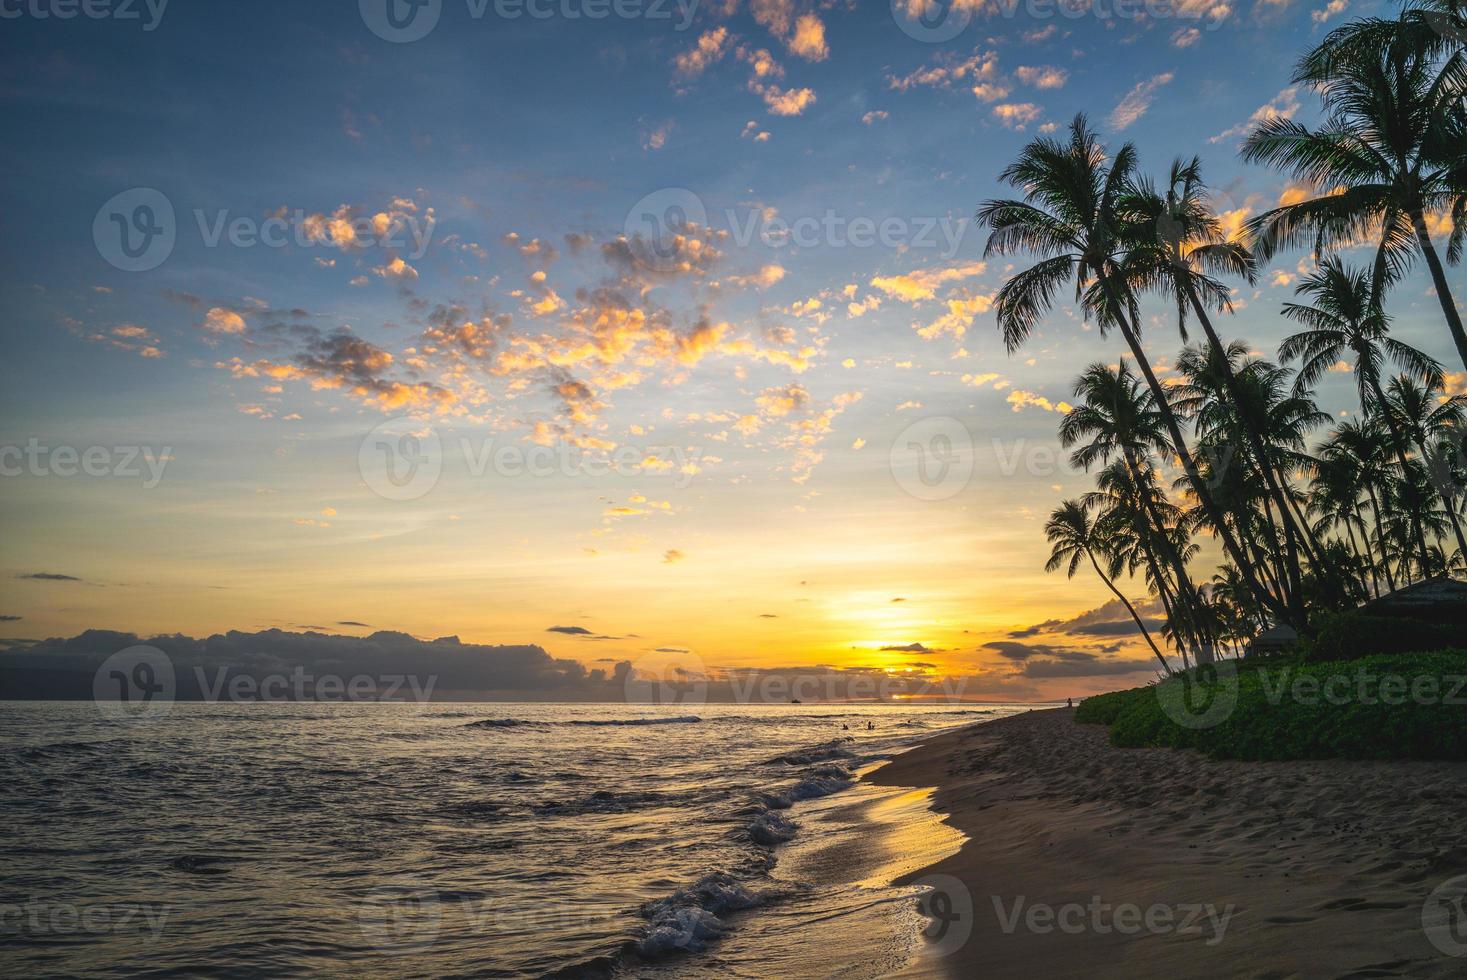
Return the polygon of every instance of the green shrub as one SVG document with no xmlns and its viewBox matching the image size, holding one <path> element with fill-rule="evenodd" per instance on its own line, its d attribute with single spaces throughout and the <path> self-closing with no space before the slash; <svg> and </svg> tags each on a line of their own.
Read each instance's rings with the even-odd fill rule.
<svg viewBox="0 0 1467 980">
<path fill-rule="evenodd" d="M 1313 758 L 1389 759 L 1402 758 L 1467 760 L 1467 649 L 1386 655 L 1325 663 L 1279 660 L 1260 663 L 1225 661 L 1215 670 L 1200 668 L 1144 688 L 1104 695 L 1083 702 L 1076 718 L 1110 724 L 1110 740 L 1115 746 L 1196 748 L 1215 758 L 1270 760 Z"/>
<path fill-rule="evenodd" d="M 1082 700 L 1076 709 L 1076 722 L 1086 724 L 1112 724 L 1120 713 L 1136 699 L 1151 696 L 1150 687 L 1113 692 L 1094 696 Z"/>
<path fill-rule="evenodd" d="M 1332 661 L 1351 660 L 1378 654 L 1399 654 L 1430 650 L 1443 650 L 1461 643 L 1461 630 L 1408 618 L 1376 617 L 1354 612 L 1332 614 L 1322 620 L 1316 637 L 1308 647 L 1306 655 L 1310 661 Z"/>
</svg>

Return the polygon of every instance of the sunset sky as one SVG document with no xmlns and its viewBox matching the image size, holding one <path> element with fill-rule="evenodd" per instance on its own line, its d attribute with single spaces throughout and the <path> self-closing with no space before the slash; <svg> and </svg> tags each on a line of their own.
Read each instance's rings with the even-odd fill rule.
<svg viewBox="0 0 1467 980">
<path fill-rule="evenodd" d="M 977 678 L 972 695 L 1058 696 L 1137 683 L 1151 673 L 1132 635 L 1116 635 L 1114 610 L 1068 623 L 1110 598 L 1098 579 L 1045 574 L 1044 516 L 1091 481 L 1057 462 L 1056 426 L 1076 373 L 1119 352 L 1064 304 L 1022 352 L 1005 355 L 989 304 L 1012 265 L 985 260 L 971 216 L 1022 143 L 1086 111 L 1107 142 L 1136 141 L 1145 170 L 1160 174 L 1174 156 L 1200 154 L 1219 209 L 1235 225 L 1300 189 L 1235 154 L 1249 123 L 1275 112 L 1316 121 L 1316 98 L 1287 84 L 1297 54 L 1342 19 L 1388 9 L 1356 0 L 1188 0 L 1168 17 L 1058 16 L 1047 3 L 961 9 L 930 31 L 884 3 L 712 2 L 638 6 L 640 17 L 577 17 L 597 0 L 559 0 L 535 18 L 444 0 L 426 37 L 397 42 L 374 3 L 172 4 L 134 20 L 21 16 L 0 23 L 4 158 L 0 477 L 0 637 L 45 638 L 99 627 L 145 634 L 312 628 L 361 636 L 378 629 L 541 647 L 590 666 L 686 650 L 709 666 L 906 665 Z M 1277 262 L 1219 326 L 1271 356 L 1286 328 L 1276 315 L 1303 267 L 1297 254 Z M 1452 363 L 1439 309 L 1421 270 L 1394 296 L 1395 334 Z M 38 473 L 23 457 L 27 446 L 97 448 L 125 474 L 63 476 L 64 455 Z M 144 270 L 120 251 L 118 221 L 131 234 L 166 225 L 172 249 Z M 1180 346 L 1173 317 L 1159 301 L 1147 308 L 1146 341 L 1164 372 Z M 404 446 L 438 477 L 399 487 L 384 472 Z M 1320 392 L 1331 414 L 1354 406 L 1352 378 L 1335 373 Z M 944 477 L 911 446 L 955 454 Z M 667 226 L 685 219 L 700 228 L 668 246 Z"/>
</svg>

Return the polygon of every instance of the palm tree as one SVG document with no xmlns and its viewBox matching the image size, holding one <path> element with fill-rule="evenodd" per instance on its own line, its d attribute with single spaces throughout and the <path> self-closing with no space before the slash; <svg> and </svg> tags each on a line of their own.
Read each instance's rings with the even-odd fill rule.
<svg viewBox="0 0 1467 980">
<path fill-rule="evenodd" d="M 1296 491 L 1286 475 L 1309 461 L 1304 449 L 1307 432 L 1329 420 L 1308 397 L 1298 391 L 1288 394 L 1289 371 L 1249 356 L 1249 346 L 1236 340 L 1225 347 L 1185 348 L 1176 363 L 1187 383 L 1177 386 L 1173 403 L 1178 412 L 1194 421 L 1203 455 L 1225 466 L 1234 460 L 1261 477 L 1257 501 L 1262 509 L 1259 532 L 1249 528 L 1240 533 L 1249 539 L 1265 533 L 1272 543 L 1275 559 L 1281 564 L 1280 577 L 1299 601 L 1302 578 L 1291 528 L 1309 528 Z M 1310 529 L 1302 542 L 1307 549 L 1318 581 L 1337 596 L 1343 589 L 1335 589 L 1333 568 L 1319 559 L 1319 548 Z M 1257 438 L 1245 438 L 1246 418 L 1256 427 Z M 1276 482 L 1265 478 L 1268 473 L 1280 474 Z M 1286 532 L 1281 542 L 1276 534 L 1279 526 Z"/>
<path fill-rule="evenodd" d="M 1079 404 L 1064 416 L 1059 427 L 1062 447 L 1071 448 L 1088 439 L 1071 453 L 1071 464 L 1088 472 L 1097 463 L 1108 464 L 1113 456 L 1124 466 L 1134 487 L 1155 484 L 1150 472 L 1152 452 L 1167 453 L 1169 448 L 1164 427 L 1152 396 L 1133 375 L 1123 357 L 1114 370 L 1103 364 L 1092 364 L 1074 383 L 1073 391 Z M 1137 494 L 1138 512 L 1135 518 L 1144 523 L 1149 532 L 1142 540 L 1152 564 L 1161 563 L 1172 570 L 1171 590 L 1190 610 L 1201 606 L 1197 591 L 1188 574 L 1182 551 L 1161 531 L 1166 525 L 1162 512 L 1169 504 L 1151 493 Z M 1153 574 L 1161 578 L 1160 568 L 1152 568 Z"/>
<path fill-rule="evenodd" d="M 1339 454 L 1326 458 L 1318 458 L 1313 463 L 1313 473 L 1309 486 L 1309 510 L 1319 516 L 1318 531 L 1322 535 L 1335 527 L 1343 528 L 1347 545 L 1358 567 L 1362 586 L 1364 575 L 1369 577 L 1370 592 L 1376 596 L 1381 594 L 1380 583 L 1375 562 L 1369 552 L 1369 538 L 1365 521 L 1361 514 L 1363 489 L 1361 481 L 1361 468 L 1353 458 L 1345 454 Z M 1367 546 L 1362 551 L 1356 538 L 1357 529 Z"/>
<path fill-rule="evenodd" d="M 1397 587 L 1391 564 L 1391 552 L 1387 541 L 1383 507 L 1391 501 L 1393 478 L 1386 461 L 1389 439 L 1376 419 L 1368 418 L 1363 421 L 1345 419 L 1336 426 L 1318 452 L 1323 462 L 1339 460 L 1355 471 L 1369 504 L 1376 535 L 1374 546 L 1380 557 L 1379 566 L 1391 592 Z"/>
<path fill-rule="evenodd" d="M 1467 421 L 1467 398 L 1462 395 L 1441 396 L 1439 386 L 1421 385 L 1404 375 L 1393 379 L 1382 405 L 1384 412 L 1416 447 L 1427 475 L 1441 500 L 1461 553 L 1467 557 L 1467 544 L 1457 512 L 1455 475 L 1448 464 L 1452 453 L 1442 454 L 1439 447 L 1460 444 Z"/>
<path fill-rule="evenodd" d="M 1150 590 L 1158 596 L 1166 613 L 1165 633 L 1181 651 L 1184 666 L 1190 666 L 1188 650 L 1199 652 L 1212 643 L 1205 629 L 1205 607 L 1185 568 L 1198 551 L 1181 508 L 1168 500 L 1149 463 L 1117 459 L 1097 474 L 1097 490 L 1081 497 L 1082 507 L 1097 509 L 1096 531 L 1106 543 L 1111 562 L 1109 574 L 1114 577 L 1124 569 L 1131 575 L 1142 569 Z M 1174 570 L 1173 576 L 1166 575 L 1167 562 Z"/>
<path fill-rule="evenodd" d="M 1424 40 L 1431 33 L 1405 19 L 1384 30 L 1381 24 L 1329 38 L 1299 63 L 1292 81 L 1315 87 L 1329 115 L 1325 127 L 1314 130 L 1279 115 L 1266 121 L 1244 141 L 1244 159 L 1273 165 L 1324 191 L 1320 196 L 1273 209 L 1249 221 L 1261 259 L 1313 237 L 1315 254 L 1371 236 L 1378 240 L 1373 284 L 1379 288 L 1400 277 L 1416 253 L 1424 257 L 1458 354 L 1467 366 L 1467 334 L 1429 230 L 1427 214 L 1451 213 L 1457 221 L 1446 257 L 1449 264 L 1460 260 L 1462 219 L 1467 198 L 1467 109 L 1462 104 L 1467 68 L 1460 46 L 1444 58 L 1442 44 Z"/>
<path fill-rule="evenodd" d="M 992 229 L 985 250 L 986 257 L 1028 251 L 1042 256 L 1039 263 L 1016 274 L 999 289 L 995 304 L 998 324 L 1010 352 L 1021 346 L 1053 305 L 1057 290 L 1074 280 L 1078 298 L 1103 332 L 1119 328 L 1148 386 L 1171 439 L 1170 451 L 1181 461 L 1199 501 L 1206 508 L 1230 558 L 1238 564 L 1259 602 L 1284 619 L 1295 618 L 1276 597 L 1264 591 L 1208 490 L 1139 340 L 1137 302 L 1120 267 L 1132 244 L 1116 206 L 1131 181 L 1136 159 L 1134 147 L 1126 143 L 1110 160 L 1081 114 L 1073 121 L 1068 142 L 1041 137 L 1030 142 L 1000 176 L 1004 182 L 1024 190 L 1023 200 L 989 200 L 979 208 L 976 220 Z"/>
<path fill-rule="evenodd" d="M 1101 568 L 1096 558 L 1096 551 L 1104 548 L 1085 508 L 1076 501 L 1066 500 L 1054 511 L 1046 524 L 1046 536 L 1052 546 L 1051 555 L 1046 565 L 1046 571 L 1053 571 L 1065 565 L 1067 577 L 1073 578 L 1082 559 L 1088 559 L 1093 569 L 1116 598 L 1124 605 L 1166 673 L 1171 674 L 1171 669 L 1134 607 Z"/>
<path fill-rule="evenodd" d="M 1391 413 L 1386 410 L 1386 397 L 1380 381 L 1381 367 L 1388 360 L 1431 385 L 1440 384 L 1441 366 L 1428 355 L 1388 335 L 1389 319 L 1380 305 L 1382 291 L 1371 283 L 1370 273 L 1347 267 L 1336 257 L 1326 257 L 1315 271 L 1301 280 L 1295 292 L 1313 299 L 1313 306 L 1287 302 L 1282 309 L 1283 315 L 1310 328 L 1286 338 L 1279 348 L 1283 360 L 1303 362 L 1296 380 L 1296 390 L 1310 389 L 1347 353 L 1355 357 L 1353 366 L 1363 410 L 1380 414 L 1391 434 L 1392 447 L 1404 472 L 1407 466 L 1407 438 Z M 1427 546 L 1423 537 L 1416 535 L 1422 559 Z"/>
<path fill-rule="evenodd" d="M 1286 502 L 1286 481 L 1275 470 L 1263 445 L 1262 423 L 1239 392 L 1230 359 L 1209 315 L 1209 308 L 1231 313 L 1232 303 L 1229 290 L 1214 275 L 1235 275 L 1252 285 L 1257 280 L 1257 264 L 1244 244 L 1228 239 L 1218 217 L 1206 200 L 1200 160 L 1174 160 L 1164 194 L 1157 191 L 1149 178 L 1138 181 L 1120 204 L 1142 242 L 1127 255 L 1126 271 L 1137 288 L 1151 288 L 1165 293 L 1176 303 L 1179 330 L 1185 343 L 1188 314 L 1195 315 L 1207 338 L 1231 401 L 1238 407 L 1239 442 L 1251 447 L 1265 484 L 1282 518 L 1292 590 L 1301 578 L 1297 550 L 1301 545 L 1316 568 L 1321 565 L 1307 522 L 1296 520 Z"/>
</svg>

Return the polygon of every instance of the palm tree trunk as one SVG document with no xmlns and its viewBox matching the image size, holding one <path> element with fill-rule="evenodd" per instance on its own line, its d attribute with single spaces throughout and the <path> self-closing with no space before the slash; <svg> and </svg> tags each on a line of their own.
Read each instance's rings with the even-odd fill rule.
<svg viewBox="0 0 1467 980">
<path fill-rule="evenodd" d="M 1467 559 L 1467 539 L 1464 539 L 1463 529 L 1457 515 L 1454 502 L 1445 482 L 1432 478 L 1433 469 L 1430 455 L 1423 439 L 1415 438 L 1415 443 L 1422 460 L 1429 482 L 1437 492 L 1444 506 L 1462 555 Z"/>
<path fill-rule="evenodd" d="M 1259 604 L 1268 609 L 1282 620 L 1298 627 L 1306 625 L 1295 611 L 1290 610 L 1261 587 L 1251 564 L 1240 548 L 1200 473 L 1184 438 L 1174 412 L 1148 361 L 1134 329 L 1124 314 L 1124 308 L 1108 277 L 1102 274 L 1099 278 L 1108 301 L 1112 304 L 1115 319 L 1157 403 L 1157 409 L 1167 427 L 1174 449 L 1182 463 L 1192 487 L 1223 543 L 1225 549 Z"/>
<path fill-rule="evenodd" d="M 1402 469 L 1402 480 L 1410 479 L 1410 470 L 1405 451 L 1408 442 L 1399 427 L 1379 382 L 1378 376 L 1373 372 L 1368 372 L 1365 377 L 1378 403 L 1378 408 L 1388 427 L 1397 459 Z M 1418 506 L 1411 516 L 1411 527 L 1419 551 L 1418 561 L 1424 576 L 1429 563 L 1429 553 L 1422 528 Z"/>
<path fill-rule="evenodd" d="M 1373 560 L 1368 553 L 1368 539 L 1367 543 L 1367 553 L 1362 554 L 1355 537 L 1349 514 L 1344 517 L 1344 525 L 1346 529 L 1349 548 L 1356 561 L 1365 563 L 1370 579 L 1370 587 L 1372 594 L 1376 597 L 1380 596 L 1379 582 Z"/>
<path fill-rule="evenodd" d="M 1382 521 L 1378 499 L 1374 487 L 1367 480 L 1366 487 L 1373 514 L 1376 532 L 1377 546 L 1381 555 L 1381 566 L 1391 592 L 1396 591 L 1397 586 L 1391 570 L 1389 553 L 1386 548 L 1384 525 Z"/>
<path fill-rule="evenodd" d="M 1137 613 L 1132 604 L 1101 569 L 1091 551 L 1087 548 L 1086 553 L 1095 571 L 1110 590 L 1123 604 L 1137 625 L 1148 644 L 1168 675 L 1172 672 L 1163 655 L 1152 638 L 1144 623 Z"/>
<path fill-rule="evenodd" d="M 1410 215 L 1418 242 L 1429 269 L 1436 293 L 1443 310 L 1456 347 L 1465 367 L 1467 367 L 1467 333 L 1460 314 L 1456 309 L 1443 266 L 1431 240 L 1422 208 L 1411 209 Z"/>
<path fill-rule="evenodd" d="M 1149 484 L 1143 481 L 1139 466 L 1129 452 L 1123 451 L 1122 455 L 1137 491 L 1146 518 L 1151 530 L 1155 534 L 1176 577 L 1178 604 L 1184 605 L 1189 609 L 1195 607 L 1197 591 L 1191 580 L 1184 563 L 1167 533 L 1165 526 L 1146 490 Z"/>
</svg>

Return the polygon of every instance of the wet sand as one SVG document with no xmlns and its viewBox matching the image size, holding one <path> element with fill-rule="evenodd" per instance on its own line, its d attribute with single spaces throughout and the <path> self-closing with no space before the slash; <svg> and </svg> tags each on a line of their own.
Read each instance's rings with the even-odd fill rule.
<svg viewBox="0 0 1467 980">
<path fill-rule="evenodd" d="M 904 975 L 935 978 L 1126 977 L 1467 977 L 1467 918 L 1455 934 L 1432 933 L 1459 957 L 1439 950 L 1423 927 L 1423 907 L 1440 885 L 1467 873 L 1467 763 L 1310 761 L 1278 763 L 1214 762 L 1192 751 L 1111 748 L 1104 726 L 1076 725 L 1071 709 L 1034 711 L 937 736 L 866 777 L 880 786 L 937 786 L 931 805 L 968 838 L 956 854 L 897 879 L 899 885 L 946 874 L 955 880 L 936 901 L 928 944 Z"/>
</svg>

